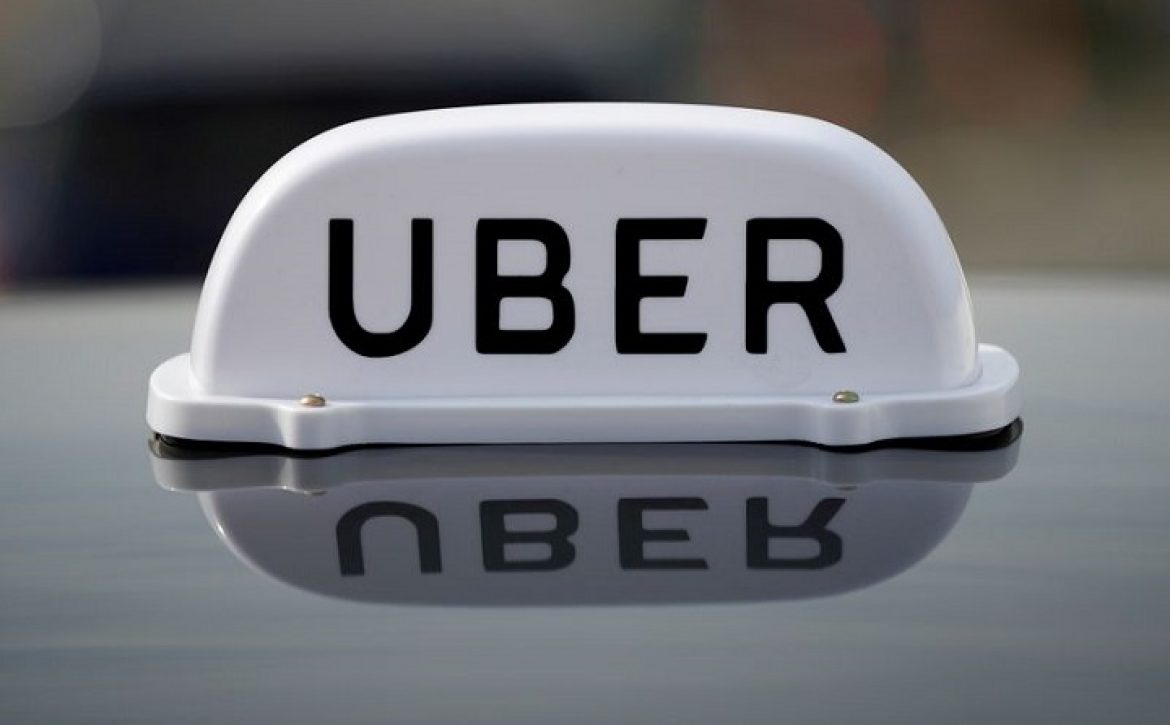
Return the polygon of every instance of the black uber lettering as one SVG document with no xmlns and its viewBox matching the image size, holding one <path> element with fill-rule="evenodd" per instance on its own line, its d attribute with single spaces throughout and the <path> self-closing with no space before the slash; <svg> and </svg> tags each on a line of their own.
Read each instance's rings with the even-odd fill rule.
<svg viewBox="0 0 1170 725">
<path fill-rule="evenodd" d="M 837 290 L 843 280 L 843 243 L 840 235 L 832 225 L 820 218 L 759 218 L 749 220 L 746 225 L 746 269 L 745 292 L 746 326 L 745 335 L 746 349 L 749 353 L 762 354 L 768 351 L 767 329 L 768 311 L 775 304 L 798 304 L 804 312 L 820 347 L 825 353 L 844 353 L 846 348 L 826 302 Z M 820 271 L 814 279 L 806 281 L 773 281 L 768 279 L 769 240 L 810 240 L 820 248 L 822 261 Z"/>
<path fill-rule="evenodd" d="M 570 539 L 579 529 L 578 510 L 561 499 L 489 499 L 479 503 L 479 526 L 484 571 L 551 571 L 567 568 L 576 560 L 576 547 Z M 746 500 L 745 534 L 746 565 L 748 569 L 800 570 L 822 570 L 841 562 L 844 544 L 840 535 L 827 528 L 846 502 L 843 498 L 824 498 L 816 504 L 803 522 L 795 525 L 777 525 L 770 523 L 767 497 L 753 497 Z M 371 519 L 397 516 L 411 524 L 416 532 L 420 572 L 425 574 L 441 572 L 439 525 L 436 516 L 420 506 L 396 501 L 373 501 L 353 507 L 340 517 L 335 528 L 340 576 L 357 577 L 366 575 L 362 530 Z M 646 542 L 689 542 L 689 532 L 682 528 L 646 529 L 642 515 L 648 511 L 707 511 L 708 503 L 700 497 L 658 497 L 654 498 L 621 498 L 617 503 L 619 565 L 623 570 L 684 569 L 706 570 L 709 566 L 704 558 L 648 558 L 645 553 Z M 778 539 L 814 541 L 818 547 L 816 555 L 803 557 L 772 557 L 768 543 Z M 553 527 L 536 530 L 515 530 L 507 528 L 507 516 L 521 514 L 545 514 L 553 517 Z M 517 544 L 539 544 L 547 547 L 548 555 L 542 558 L 516 559 L 507 557 L 507 546 Z"/>
<path fill-rule="evenodd" d="M 435 516 L 427 510 L 412 504 L 389 501 L 376 501 L 359 505 L 351 509 L 340 518 L 336 526 L 336 538 L 340 572 L 342 576 L 363 576 L 365 572 L 364 552 L 361 537 L 362 528 L 370 519 L 382 517 L 400 517 L 413 524 L 417 535 L 420 570 L 423 574 L 441 572 L 441 560 L 438 522 Z"/>
<path fill-rule="evenodd" d="M 528 499 L 524 500 L 490 500 L 479 503 L 483 563 L 485 571 L 542 571 L 562 569 L 570 565 L 575 559 L 576 549 L 569 539 L 578 529 L 578 515 L 576 510 L 566 502 L 555 499 Z M 535 514 L 552 514 L 556 523 L 552 529 L 533 531 L 513 531 L 506 528 L 506 516 L 513 514 Z M 547 558 L 514 560 L 506 558 L 506 545 L 521 543 L 536 543 L 546 545 L 549 551 Z"/>
<path fill-rule="evenodd" d="M 768 499 L 761 497 L 748 498 L 746 505 L 746 527 L 747 567 L 754 569 L 785 569 L 812 570 L 826 568 L 840 562 L 843 551 L 842 537 L 826 528 L 846 501 L 841 498 L 827 498 L 819 501 L 802 524 L 794 526 L 777 526 L 768 522 Z M 815 541 L 819 548 L 817 556 L 805 558 L 774 558 L 769 555 L 768 544 L 771 539 L 805 539 Z"/>
<path fill-rule="evenodd" d="M 644 529 L 642 516 L 644 511 L 705 510 L 709 507 L 703 498 L 691 497 L 674 498 L 636 498 L 620 499 L 618 503 L 619 562 L 623 569 L 708 569 L 707 562 L 701 558 L 646 558 L 643 545 L 649 541 L 690 541 L 689 533 L 684 529 Z"/>
<path fill-rule="evenodd" d="M 339 339 L 350 349 L 359 355 L 376 358 L 394 356 L 410 350 L 425 338 L 431 328 L 433 312 L 433 223 L 431 219 L 413 219 L 411 225 L 411 307 L 407 318 L 398 330 L 391 332 L 371 332 L 365 329 L 357 319 L 354 302 L 354 220 L 346 218 L 334 218 L 329 221 L 328 300 L 330 322 Z"/>
<path fill-rule="evenodd" d="M 683 297 L 688 284 L 688 278 L 684 276 L 650 276 L 640 274 L 640 249 L 642 240 L 697 240 L 703 237 L 707 222 L 705 218 L 667 218 L 663 219 L 621 219 L 617 222 L 615 236 L 615 340 L 617 352 L 624 354 L 698 354 L 704 347 L 708 335 L 698 332 L 643 332 L 640 328 L 640 302 L 647 297 Z"/>
<path fill-rule="evenodd" d="M 553 220 L 539 218 L 481 218 L 476 225 L 475 279 L 475 347 L 480 354 L 552 354 L 564 348 L 574 335 L 576 321 L 575 299 L 563 283 L 572 262 L 569 240 L 563 228 Z M 774 304 L 796 304 L 804 313 L 820 348 L 828 354 L 847 351 L 827 302 L 843 281 L 843 241 L 834 226 L 820 218 L 757 218 L 748 220 L 745 229 L 745 348 L 751 354 L 765 354 L 768 349 L 768 312 Z M 411 220 L 411 306 L 405 321 L 396 331 L 370 332 L 358 322 L 354 301 L 354 219 L 334 218 L 329 220 L 328 285 L 328 315 L 338 339 L 356 354 L 374 358 L 391 357 L 411 350 L 429 334 L 433 320 L 434 272 L 433 220 L 422 217 Z M 640 302 L 648 297 L 684 297 L 689 278 L 682 275 L 643 275 L 640 271 L 640 244 L 646 240 L 681 241 L 702 239 L 708 222 L 706 218 L 619 218 L 615 231 L 615 269 L 614 336 L 618 354 L 697 354 L 706 347 L 706 332 L 643 332 L 640 323 Z M 773 281 L 768 278 L 769 241 L 782 239 L 811 240 L 821 251 L 821 268 L 814 279 L 805 281 Z M 506 241 L 538 241 L 547 252 L 546 268 L 538 275 L 499 275 L 498 270 L 499 244 Z M 552 304 L 552 321 L 548 329 L 500 329 L 500 306 L 506 298 L 542 298 Z"/>
<path fill-rule="evenodd" d="M 575 330 L 575 309 L 572 295 L 562 284 L 570 266 L 569 240 L 562 227 L 550 219 L 480 219 L 476 229 L 476 350 L 482 354 L 548 354 L 557 352 L 569 342 Z M 498 244 L 505 240 L 530 240 L 540 242 L 547 251 L 547 266 L 541 274 L 533 276 L 502 276 L 498 274 Z M 547 298 L 552 305 L 553 320 L 549 328 L 544 330 L 500 330 L 500 303 L 507 297 Z"/>
</svg>

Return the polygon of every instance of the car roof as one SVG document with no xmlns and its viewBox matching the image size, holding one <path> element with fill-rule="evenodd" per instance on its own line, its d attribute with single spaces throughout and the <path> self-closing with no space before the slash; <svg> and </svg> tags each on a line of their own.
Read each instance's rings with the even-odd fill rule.
<svg viewBox="0 0 1170 725">
<path fill-rule="evenodd" d="M 0 510 L 1 712 L 7 722 L 95 721 L 741 722 L 949 721 L 1161 722 L 1170 647 L 1170 506 L 1165 492 L 1170 422 L 1170 280 L 1156 277 L 1050 273 L 971 277 L 979 338 L 1012 350 L 1023 372 L 1023 435 L 989 453 L 880 451 L 852 454 L 802 447 L 482 450 L 390 449 L 325 462 L 276 456 L 161 458 L 151 451 L 143 418 L 147 374 L 159 360 L 186 348 L 198 293 L 193 285 L 9 293 L 0 305 L 1 377 L 6 383 L 0 437 L 4 503 Z M 489 571 L 482 560 L 484 501 L 563 500 L 577 513 L 576 561 L 557 572 Z M 337 577 L 334 520 L 378 501 L 411 501 L 436 518 L 442 569 L 424 573 L 414 530 L 400 523 L 366 531 L 363 578 Z M 839 518 L 841 542 L 802 533 L 764 559 L 822 563 L 836 545 L 840 565 L 769 570 L 744 565 L 744 528 L 755 499 L 767 499 L 771 524 L 800 527 L 816 509 Z M 647 555 L 704 557 L 708 567 L 656 573 L 621 566 L 622 511 L 638 510 L 645 529 L 687 527 L 691 541 L 647 544 Z M 675 511 L 622 504 L 622 500 L 675 499 Z M 536 530 L 562 519 L 545 508 Z M 700 499 L 704 510 L 680 508 L 677 499 Z"/>
</svg>

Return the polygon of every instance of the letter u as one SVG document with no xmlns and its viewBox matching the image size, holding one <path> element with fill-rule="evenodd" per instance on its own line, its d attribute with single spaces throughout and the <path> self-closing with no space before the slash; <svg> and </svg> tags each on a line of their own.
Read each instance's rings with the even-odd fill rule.
<svg viewBox="0 0 1170 725">
<path fill-rule="evenodd" d="M 399 329 L 391 332 L 371 332 L 365 329 L 357 319 L 354 302 L 354 220 L 346 218 L 334 218 L 329 221 L 328 301 L 330 321 L 337 336 L 349 349 L 362 356 L 376 358 L 398 355 L 413 348 L 426 337 L 432 325 L 433 311 L 433 221 L 429 219 L 413 219 L 411 225 L 411 306 L 407 318 Z"/>
</svg>

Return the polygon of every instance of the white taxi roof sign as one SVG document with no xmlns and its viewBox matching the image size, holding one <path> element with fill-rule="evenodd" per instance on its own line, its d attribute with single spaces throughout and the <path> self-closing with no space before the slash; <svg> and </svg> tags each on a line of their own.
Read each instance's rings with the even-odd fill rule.
<svg viewBox="0 0 1170 725">
<path fill-rule="evenodd" d="M 733 108 L 655 104 L 541 104 L 439 110 L 368 119 L 333 129 L 292 150 L 257 182 L 232 217 L 213 260 L 200 301 L 190 353 L 163 362 L 151 376 L 147 420 L 154 431 L 178 439 L 273 444 L 295 449 L 328 449 L 356 444 L 798 440 L 829 445 L 858 445 L 889 439 L 962 435 L 1004 428 L 1019 415 L 1018 368 L 1008 352 L 976 341 L 966 284 L 947 232 L 926 196 L 903 168 L 869 141 L 829 123 L 795 115 Z"/>
</svg>

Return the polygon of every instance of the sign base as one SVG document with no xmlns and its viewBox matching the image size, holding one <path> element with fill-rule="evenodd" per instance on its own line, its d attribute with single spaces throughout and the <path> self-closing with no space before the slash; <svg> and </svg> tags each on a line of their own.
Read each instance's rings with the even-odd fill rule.
<svg viewBox="0 0 1170 725">
<path fill-rule="evenodd" d="M 209 395 L 196 388 L 187 353 L 167 360 L 151 375 L 147 422 L 152 430 L 164 436 L 195 441 L 267 444 L 298 450 L 324 450 L 366 444 L 798 441 L 830 446 L 854 446 L 894 439 L 955 436 L 994 431 L 1009 425 L 1019 416 L 1018 365 L 1009 352 L 983 343 L 978 348 L 980 375 L 968 386 L 938 391 L 870 394 L 860 389 L 857 402 L 836 402 L 833 394 L 781 396 L 583 396 L 343 399 L 326 398 L 321 405 L 305 405 L 298 396 L 285 399 Z"/>
</svg>

